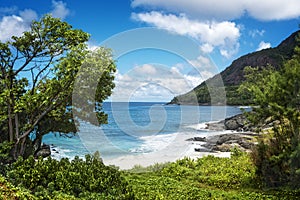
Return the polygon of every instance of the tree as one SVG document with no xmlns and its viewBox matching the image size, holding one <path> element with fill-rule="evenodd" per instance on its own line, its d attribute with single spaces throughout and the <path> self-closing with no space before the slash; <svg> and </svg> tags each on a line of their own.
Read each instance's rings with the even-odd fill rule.
<svg viewBox="0 0 300 200">
<path fill-rule="evenodd" d="M 272 68 L 264 69 L 259 72 L 259 68 L 247 68 L 245 72 L 247 80 L 241 85 L 240 90 L 246 90 L 252 95 L 255 106 L 252 113 L 248 114 L 249 119 L 255 124 L 264 124 L 267 122 L 272 122 L 272 129 L 268 134 L 264 134 L 263 138 L 253 153 L 254 162 L 257 167 L 257 173 L 268 186 L 278 186 L 288 184 L 299 186 L 300 180 L 300 166 L 299 162 L 300 156 L 300 72 L 300 49 L 298 45 L 295 50 L 295 54 L 293 58 L 285 63 L 281 70 L 277 71 L 272 70 Z"/>
<path fill-rule="evenodd" d="M 73 29 L 71 25 L 56 18 L 46 15 L 39 21 L 33 21 L 30 30 L 25 32 L 19 37 L 13 36 L 11 40 L 0 44 L 0 114 L 1 121 L 0 126 L 0 142 L 8 141 L 13 144 L 11 155 L 15 160 L 18 156 L 26 157 L 34 153 L 40 146 L 43 135 L 52 132 L 68 133 L 69 132 L 76 132 L 75 122 L 72 116 L 73 109 L 72 102 L 72 93 L 75 81 L 77 77 L 81 67 L 84 63 L 96 66 L 95 71 L 89 71 L 90 75 L 97 71 L 106 72 L 97 77 L 107 89 L 102 90 L 96 99 L 99 104 L 95 110 L 99 113 L 99 119 L 101 123 L 105 122 L 105 116 L 101 110 L 101 105 L 102 101 L 109 96 L 114 85 L 112 81 L 114 77 L 112 73 L 115 71 L 115 66 L 110 50 L 104 48 L 100 48 L 93 53 L 88 51 L 86 43 L 89 38 L 89 34 L 77 29 Z M 106 55 L 99 58 L 85 60 L 86 58 L 100 55 Z"/>
</svg>

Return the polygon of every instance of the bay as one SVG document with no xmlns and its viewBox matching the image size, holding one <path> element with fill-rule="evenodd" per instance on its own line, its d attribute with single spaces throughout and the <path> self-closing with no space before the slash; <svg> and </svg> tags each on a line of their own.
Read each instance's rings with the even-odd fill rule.
<svg viewBox="0 0 300 200">
<path fill-rule="evenodd" d="M 59 159 L 63 157 L 74 158 L 75 154 L 83 158 L 85 154 L 97 152 L 98 150 L 104 159 L 114 159 L 131 155 L 149 154 L 157 152 L 164 153 L 164 150 L 170 151 L 170 146 L 175 145 L 177 149 L 182 151 L 186 145 L 185 138 L 196 136 L 205 136 L 215 134 L 221 134 L 220 131 L 209 132 L 205 128 L 205 123 L 213 121 L 218 121 L 237 114 L 241 113 L 240 107 L 236 106 L 207 106 L 167 105 L 163 102 L 104 102 L 103 109 L 108 115 L 108 123 L 98 127 L 86 122 L 81 122 L 78 134 L 72 137 L 62 137 L 55 133 L 51 133 L 45 136 L 43 142 L 51 145 L 52 153 L 52 157 Z"/>
</svg>

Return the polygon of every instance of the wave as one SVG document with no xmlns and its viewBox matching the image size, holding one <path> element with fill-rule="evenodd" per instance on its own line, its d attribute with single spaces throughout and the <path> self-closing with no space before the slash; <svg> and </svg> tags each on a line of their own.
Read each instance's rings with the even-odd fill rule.
<svg viewBox="0 0 300 200">
<path fill-rule="evenodd" d="M 80 153 L 77 148 L 76 150 L 74 149 L 72 150 L 71 148 L 65 149 L 67 148 L 62 148 L 58 146 L 54 145 L 50 145 L 51 155 L 52 158 L 57 160 L 61 160 L 63 158 L 67 158 L 71 160 L 74 159 L 75 156 L 79 156 L 80 158 L 84 159 L 85 154 L 86 154 L 89 152 L 81 150 Z M 74 148 L 76 148 L 75 146 Z"/>
<path fill-rule="evenodd" d="M 189 128 L 196 130 L 206 131 L 210 131 L 208 128 L 207 124 L 220 122 L 218 121 L 211 121 L 207 122 L 204 122 L 196 124 L 188 125 L 184 127 Z"/>
<path fill-rule="evenodd" d="M 142 142 L 142 143 L 140 146 L 129 149 L 129 152 L 134 153 L 149 153 L 159 151 L 165 148 L 173 142 L 179 133 L 172 133 L 168 134 L 164 134 L 147 136 L 143 136 L 139 138 Z"/>
</svg>

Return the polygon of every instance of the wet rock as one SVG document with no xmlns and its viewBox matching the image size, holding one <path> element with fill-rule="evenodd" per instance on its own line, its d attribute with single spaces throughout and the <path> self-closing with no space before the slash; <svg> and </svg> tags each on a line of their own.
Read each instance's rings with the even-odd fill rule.
<svg viewBox="0 0 300 200">
<path fill-rule="evenodd" d="M 205 148 L 195 148 L 193 149 L 197 152 L 212 152 L 212 150 Z"/>
<path fill-rule="evenodd" d="M 186 140 L 187 141 L 193 141 L 202 142 L 206 142 L 206 137 L 194 137 Z"/>
<path fill-rule="evenodd" d="M 43 144 L 40 148 L 40 149 L 36 151 L 35 156 L 37 158 L 41 156 L 44 158 L 50 156 L 51 154 L 51 150 L 49 145 Z"/>
</svg>

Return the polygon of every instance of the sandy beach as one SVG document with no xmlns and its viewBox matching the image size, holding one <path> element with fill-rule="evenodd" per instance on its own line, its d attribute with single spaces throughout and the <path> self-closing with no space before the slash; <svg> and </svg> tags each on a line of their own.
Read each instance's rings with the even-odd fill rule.
<svg viewBox="0 0 300 200">
<path fill-rule="evenodd" d="M 211 155 L 221 157 L 229 157 L 231 152 L 196 152 L 194 148 L 198 148 L 206 142 L 190 141 L 186 141 L 189 139 L 195 137 L 208 137 L 210 136 L 230 133 L 233 131 L 207 131 L 206 134 L 200 133 L 202 134 L 193 133 L 195 134 L 182 134 L 184 133 L 174 134 L 173 140 L 167 145 L 162 147 L 155 152 L 139 154 L 135 153 L 128 155 L 116 158 L 110 159 L 102 159 L 106 165 L 114 165 L 122 169 L 130 169 L 136 165 L 146 167 L 158 163 L 173 162 L 177 160 L 182 158 L 187 157 L 194 159 L 200 158 L 204 156 Z M 203 124 L 199 124 L 198 128 L 203 129 Z"/>
</svg>

